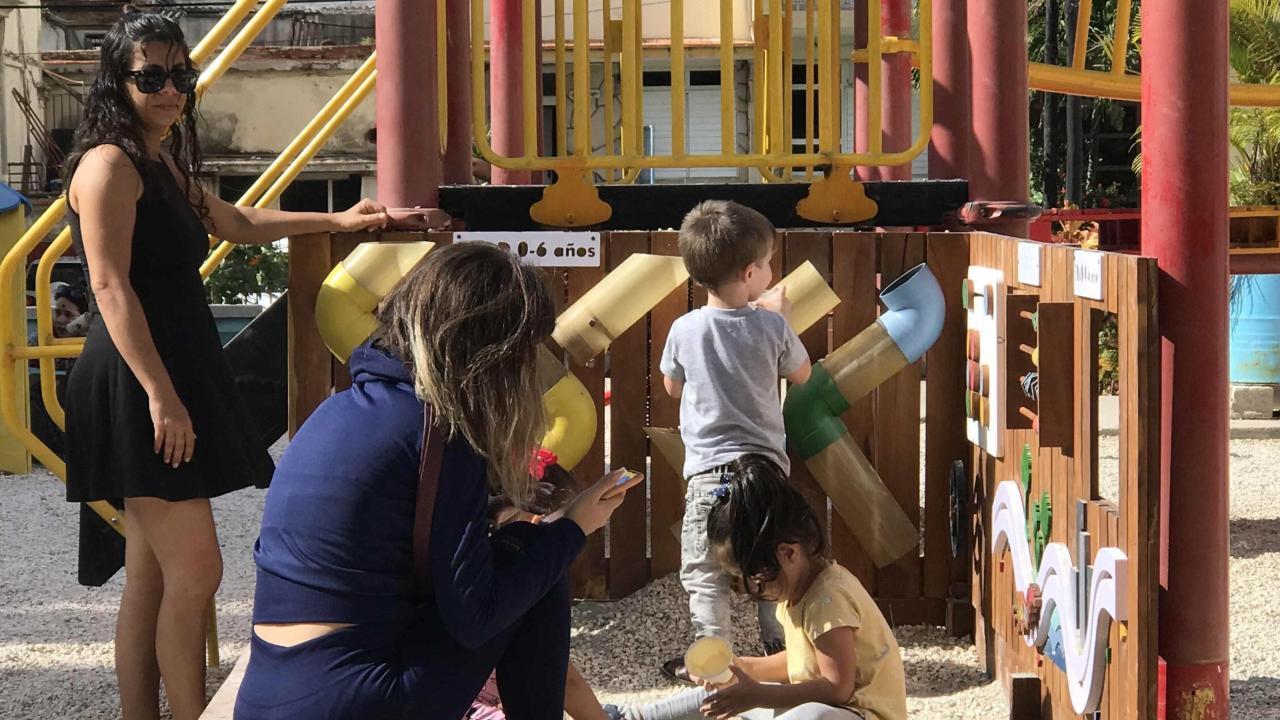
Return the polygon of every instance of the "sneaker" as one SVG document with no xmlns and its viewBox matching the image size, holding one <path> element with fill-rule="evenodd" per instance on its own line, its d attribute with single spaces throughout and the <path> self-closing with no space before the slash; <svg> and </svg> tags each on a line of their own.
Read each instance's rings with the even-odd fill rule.
<svg viewBox="0 0 1280 720">
<path fill-rule="evenodd" d="M 615 705 L 611 704 L 607 704 L 603 706 L 603 710 L 608 720 L 624 720 L 624 715 L 622 710 Z"/>
<path fill-rule="evenodd" d="M 686 668 L 682 657 L 678 657 L 665 662 L 662 666 L 660 671 L 663 676 L 669 680 L 678 684 L 690 686 L 696 686 L 696 684 L 691 678 Z"/>
</svg>

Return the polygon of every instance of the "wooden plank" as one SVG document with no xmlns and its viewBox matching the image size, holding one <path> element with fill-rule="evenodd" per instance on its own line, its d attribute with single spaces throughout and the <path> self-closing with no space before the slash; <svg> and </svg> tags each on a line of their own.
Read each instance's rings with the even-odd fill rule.
<svg viewBox="0 0 1280 720">
<path fill-rule="evenodd" d="M 824 275 L 828 274 L 831 260 L 831 233 L 811 231 L 794 231 L 784 234 L 783 253 L 775 253 L 774 258 L 782 263 L 780 274 L 774 277 L 782 277 L 806 262 L 811 262 Z M 825 536 L 827 531 L 827 497 L 805 464 L 792 458 L 790 482 L 806 499 L 814 511 Z M 828 340 L 827 322 L 825 318 L 799 335 L 810 359 L 813 363 L 826 356 Z"/>
<path fill-rule="evenodd" d="M 886 486 L 915 526 L 920 526 L 920 431 L 919 418 L 921 369 L 917 361 L 901 371 L 880 386 L 876 393 L 875 409 L 874 464 Z M 925 235 L 883 234 L 880 239 L 879 262 L 881 287 L 885 287 L 914 266 L 924 261 Z M 916 551 L 879 570 L 877 583 L 880 594 L 895 597 L 916 597 L 920 595 L 922 583 L 922 562 Z"/>
<path fill-rule="evenodd" d="M 1136 553 L 1137 574 L 1129 580 L 1129 597 L 1136 603 L 1130 624 L 1130 641 L 1137 659 L 1136 679 L 1130 686 L 1140 692 L 1134 717 L 1144 720 L 1157 718 L 1158 632 L 1158 592 L 1160 577 L 1160 489 L 1161 427 L 1162 408 L 1160 396 L 1161 368 L 1161 343 L 1157 314 L 1157 266 L 1153 259 L 1136 260 L 1136 301 L 1137 319 L 1134 368 L 1136 401 L 1135 451 L 1137 467 L 1134 482 L 1136 502 L 1129 510 L 1137 520 L 1128 540 Z"/>
<path fill-rule="evenodd" d="M 578 363 L 570 357 L 568 361 L 569 371 L 576 375 L 594 400 L 598 419 L 595 437 L 591 449 L 574 469 L 574 477 L 582 488 L 596 481 L 604 473 L 604 416 L 603 397 L 605 385 L 605 364 L 602 356 L 586 364 Z M 588 536 L 586 545 L 576 560 L 571 571 L 571 582 L 575 598 L 604 599 L 607 595 L 607 565 L 605 555 L 605 533 L 598 532 Z M 605 277 L 604 267 L 591 268 L 573 268 L 563 272 L 567 294 L 566 302 L 571 305 Z"/>
<path fill-rule="evenodd" d="M 313 411 L 328 397 L 332 383 L 331 355 L 321 339 L 315 321 L 316 296 L 324 279 L 332 267 L 332 247 L 327 233 L 293 238 L 289 267 L 289 286 L 291 290 L 288 311 L 288 341 L 289 363 L 288 395 L 289 401 L 289 437 L 293 436 Z"/>
<path fill-rule="evenodd" d="M 648 424 L 647 406 L 650 388 L 648 362 L 648 323 L 643 318 L 613 341 L 609 350 L 611 401 L 608 411 L 610 467 L 625 467 L 646 472 L 648 444 L 643 428 Z M 608 575 L 608 597 L 622 598 L 643 587 L 650 579 L 646 528 L 647 485 L 643 484 L 632 489 L 610 520 Z M 647 232 L 616 232 L 609 235 L 606 256 L 611 271 L 634 253 L 648 253 L 649 239 Z"/>
<path fill-rule="evenodd" d="M 839 347 L 876 321 L 876 238 L 872 233 L 835 232 L 832 237 L 832 287 L 842 302 L 833 310 L 831 346 Z M 835 559 L 856 575 L 874 597 L 877 593 L 874 564 L 854 537 L 846 521 L 833 517 L 831 532 L 832 548 Z M 861 399 L 845 412 L 842 418 L 853 439 L 868 457 L 872 457 L 871 438 L 874 400 L 872 395 Z"/>
<path fill-rule="evenodd" d="M 1014 673 L 1010 679 L 1010 703 L 1009 720 L 1041 720 L 1041 680 L 1037 675 L 1029 673 Z"/>
<path fill-rule="evenodd" d="M 651 520 L 650 530 L 652 575 L 656 578 L 677 570 L 680 565 L 680 526 L 684 510 L 684 483 L 680 473 L 673 472 L 661 459 L 654 458 L 650 464 Z M 679 402 L 666 394 L 663 390 L 660 360 L 671 325 L 679 317 L 689 311 L 689 287 L 683 284 L 651 310 L 651 335 L 649 353 L 650 381 L 650 425 L 657 427 L 676 427 L 679 422 Z M 678 255 L 677 234 L 673 232 L 653 232 L 650 237 L 651 253 L 667 255 Z"/>
<path fill-rule="evenodd" d="M 946 317 L 940 336 L 928 353 L 926 363 L 926 433 L 923 584 L 923 596 L 931 598 L 948 597 L 952 583 L 965 581 L 965 556 L 952 557 L 950 546 L 950 480 L 952 463 L 965 458 L 968 443 L 964 421 L 964 384 L 956 368 L 962 367 L 965 357 L 966 319 L 957 289 L 968 270 L 970 249 L 966 235 L 957 233 L 929 234 L 926 256 L 929 266 L 943 290 Z"/>
</svg>

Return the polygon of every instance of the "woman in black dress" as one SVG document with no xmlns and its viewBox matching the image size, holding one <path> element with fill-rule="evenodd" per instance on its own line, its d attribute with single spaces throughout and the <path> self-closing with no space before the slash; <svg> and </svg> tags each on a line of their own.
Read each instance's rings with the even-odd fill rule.
<svg viewBox="0 0 1280 720">
<path fill-rule="evenodd" d="M 195 87 L 198 76 L 177 23 L 157 15 L 128 11 L 103 40 L 99 73 L 91 89 L 74 151 L 66 164 L 72 234 L 90 278 L 92 320 L 84 351 L 67 381 L 68 500 L 78 502 L 123 497 L 127 519 L 126 578 L 117 625 L 115 655 L 124 718 L 157 718 L 161 676 L 175 719 L 197 718 L 205 703 L 203 648 L 206 610 L 221 580 L 221 557 L 208 498 L 269 480 L 274 467 L 245 413 L 223 354 L 198 269 L 208 250 L 207 232 L 236 243 L 267 243 L 291 235 L 384 227 L 386 210 L 368 199 L 341 214 L 295 213 L 231 206 L 199 187 L 200 153 L 196 132 Z"/>
</svg>

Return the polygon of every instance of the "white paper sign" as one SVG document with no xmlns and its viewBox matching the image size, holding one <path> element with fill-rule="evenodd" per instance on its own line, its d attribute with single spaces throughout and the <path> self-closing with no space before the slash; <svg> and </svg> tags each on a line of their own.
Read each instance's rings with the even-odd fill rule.
<svg viewBox="0 0 1280 720">
<path fill-rule="evenodd" d="M 602 260 L 599 232 L 513 232 L 458 232 L 454 234 L 454 242 L 483 242 L 496 245 L 514 253 L 527 264 L 544 267 L 600 267 Z"/>
<path fill-rule="evenodd" d="M 1103 300 L 1103 256 L 1100 252 L 1077 250 L 1074 254 L 1074 295 L 1099 301 Z"/>
<path fill-rule="evenodd" d="M 1031 242 L 1020 242 L 1018 246 L 1018 283 L 1040 287 L 1041 283 L 1041 244 Z"/>
</svg>

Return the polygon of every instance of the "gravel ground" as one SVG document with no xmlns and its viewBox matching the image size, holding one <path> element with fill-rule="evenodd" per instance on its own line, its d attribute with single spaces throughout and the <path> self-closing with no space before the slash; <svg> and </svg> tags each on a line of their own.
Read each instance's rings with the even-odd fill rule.
<svg viewBox="0 0 1280 720">
<path fill-rule="evenodd" d="M 118 717 L 111 647 L 114 618 L 121 587 L 120 576 L 101 588 L 83 588 L 75 583 L 76 509 L 63 501 L 61 485 L 46 473 L 0 479 L 0 578 L 0 718 L 61 720 Z M 1280 655 L 1267 638 L 1280 623 L 1280 606 L 1274 602 L 1275 587 L 1280 586 L 1280 488 L 1274 481 L 1280 461 L 1280 441 L 1237 440 L 1231 443 L 1232 702 L 1238 718 L 1280 720 Z M 684 596 L 674 578 L 665 578 L 625 600 L 612 603 L 579 603 L 574 610 L 574 656 L 605 702 L 655 698 L 673 691 L 656 672 L 662 661 L 683 649 L 691 637 Z M 1005 715 L 1005 700 L 997 684 L 985 680 L 977 670 L 971 645 L 951 640 L 938 628 L 898 628 L 908 676 L 909 709 L 914 718 L 993 718 Z M 264 493 L 244 490 L 213 502 L 226 566 L 218 601 L 223 667 L 210 673 L 210 688 L 217 686 L 245 647 L 253 588 L 252 546 Z M 1100 446 L 1103 494 L 1116 456 L 1115 439 L 1102 439 Z M 735 607 L 743 639 L 755 637 L 755 615 L 745 603 Z"/>
</svg>

